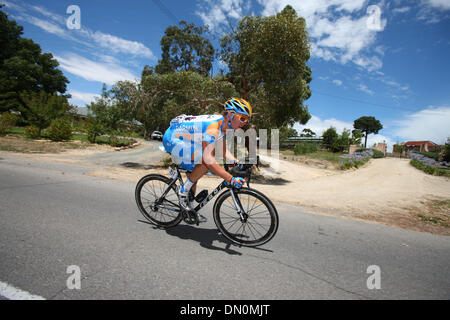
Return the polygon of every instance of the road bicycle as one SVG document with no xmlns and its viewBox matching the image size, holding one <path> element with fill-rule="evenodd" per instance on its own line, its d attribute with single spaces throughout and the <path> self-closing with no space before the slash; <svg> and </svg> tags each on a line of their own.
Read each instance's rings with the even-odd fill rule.
<svg viewBox="0 0 450 320">
<path fill-rule="evenodd" d="M 245 178 L 248 187 L 235 188 L 223 180 L 209 195 L 207 190 L 203 190 L 195 196 L 191 192 L 189 196 L 191 201 L 195 200 L 198 204 L 193 210 L 185 210 L 180 208 L 177 187 L 184 184 L 181 173 L 186 171 L 177 165 L 169 168 L 169 177 L 158 174 L 149 174 L 140 179 L 136 186 L 135 195 L 138 208 L 145 218 L 153 224 L 162 228 L 174 227 L 182 221 L 188 224 L 199 224 L 196 213 L 223 190 L 214 203 L 213 210 L 214 221 L 220 233 L 235 244 L 245 246 L 254 247 L 262 245 L 271 240 L 277 232 L 279 221 L 277 210 L 271 200 L 262 193 L 249 187 L 253 168 L 256 161 L 246 158 L 243 163 L 231 165 L 225 164 L 225 169 L 233 175 Z"/>
</svg>

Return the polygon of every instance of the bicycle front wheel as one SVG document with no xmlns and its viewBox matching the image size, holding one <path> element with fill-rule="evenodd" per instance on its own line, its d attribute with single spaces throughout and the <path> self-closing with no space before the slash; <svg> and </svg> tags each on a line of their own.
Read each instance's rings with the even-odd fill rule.
<svg viewBox="0 0 450 320">
<path fill-rule="evenodd" d="M 270 200 L 263 194 L 255 190 L 248 188 L 242 188 L 234 192 L 239 199 L 246 215 L 246 220 L 242 221 L 234 201 L 230 190 L 221 194 L 214 205 L 213 213 L 215 222 L 220 232 L 228 239 L 240 245 L 253 247 L 263 245 L 273 238 L 277 231 L 279 223 L 279 219 L 276 209 Z"/>
<path fill-rule="evenodd" d="M 138 183 L 135 190 L 135 197 L 139 209 L 145 218 L 154 224 L 161 227 L 166 228 L 174 226 L 181 222 L 182 218 L 181 210 L 179 206 L 179 202 L 176 190 L 174 185 L 169 186 L 172 180 L 164 176 L 156 174 L 151 174 L 142 178 Z"/>
</svg>

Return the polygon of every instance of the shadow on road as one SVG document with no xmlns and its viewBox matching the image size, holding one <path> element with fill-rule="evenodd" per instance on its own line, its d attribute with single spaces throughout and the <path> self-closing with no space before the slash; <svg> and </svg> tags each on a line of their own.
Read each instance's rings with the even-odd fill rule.
<svg viewBox="0 0 450 320">
<path fill-rule="evenodd" d="M 161 169 L 165 167 L 161 165 L 145 165 L 140 163 L 130 162 L 126 162 L 121 164 L 121 166 L 128 168 L 139 169 L 147 169 L 145 170 L 154 169 Z"/>
<path fill-rule="evenodd" d="M 220 235 L 217 229 L 206 229 L 199 227 L 188 225 L 181 224 L 171 228 L 166 229 L 162 229 L 146 221 L 138 220 L 140 222 L 145 223 L 151 225 L 155 229 L 160 229 L 165 231 L 168 235 L 175 236 L 181 239 L 186 240 L 190 240 L 197 241 L 203 247 L 207 249 L 212 250 L 222 251 L 228 254 L 235 255 L 242 255 L 242 253 L 232 249 L 232 247 L 238 247 L 230 241 L 224 237 Z M 213 245 L 214 240 L 215 241 L 226 244 L 225 248 L 218 246 Z M 254 249 L 273 252 L 270 250 L 259 248 L 252 248 Z"/>
</svg>

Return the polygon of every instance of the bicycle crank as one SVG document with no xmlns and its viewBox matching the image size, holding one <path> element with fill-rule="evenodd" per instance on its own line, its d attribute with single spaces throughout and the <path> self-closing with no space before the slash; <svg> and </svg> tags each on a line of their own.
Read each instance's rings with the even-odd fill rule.
<svg viewBox="0 0 450 320">
<path fill-rule="evenodd" d="M 183 210 L 182 212 L 183 220 L 185 223 L 190 224 L 197 224 L 198 226 L 198 221 L 196 215 L 197 214 L 193 211 L 189 211 Z"/>
</svg>

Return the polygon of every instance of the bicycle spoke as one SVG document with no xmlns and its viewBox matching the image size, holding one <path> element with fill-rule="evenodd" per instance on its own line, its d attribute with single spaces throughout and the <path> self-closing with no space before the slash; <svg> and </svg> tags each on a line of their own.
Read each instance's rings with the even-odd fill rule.
<svg viewBox="0 0 450 320">
<path fill-rule="evenodd" d="M 236 193 L 241 208 L 237 208 L 231 193 L 224 194 L 221 201 L 215 212 L 215 217 L 217 225 L 224 236 L 236 243 L 247 246 L 257 246 L 265 243 L 271 239 L 276 233 L 278 225 L 278 216 L 270 201 L 261 194 L 250 189 L 242 189 Z M 245 210 L 243 213 L 247 218 L 244 223 L 238 213 L 239 209 Z"/>
<path fill-rule="evenodd" d="M 178 197 L 173 187 L 169 186 L 170 180 L 159 176 L 154 177 L 149 177 L 148 180 L 144 180 L 136 191 L 136 196 L 139 200 L 141 205 L 140 206 L 141 211 L 146 218 L 160 226 L 169 226 L 177 224 L 181 220 L 180 215 L 180 211 Z M 165 197 L 161 198 L 166 191 L 167 190 Z"/>
</svg>

